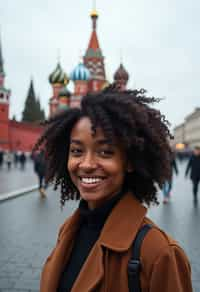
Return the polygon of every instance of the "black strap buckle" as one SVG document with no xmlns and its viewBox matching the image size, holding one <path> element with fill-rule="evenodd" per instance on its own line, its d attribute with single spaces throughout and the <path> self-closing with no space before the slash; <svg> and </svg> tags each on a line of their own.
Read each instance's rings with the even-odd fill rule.
<svg viewBox="0 0 200 292">
<path fill-rule="evenodd" d="M 133 276 L 139 273 L 140 268 L 141 264 L 140 266 L 140 261 L 138 260 L 133 260 L 131 259 L 128 263 L 128 273 L 129 275 L 133 275 Z"/>
</svg>

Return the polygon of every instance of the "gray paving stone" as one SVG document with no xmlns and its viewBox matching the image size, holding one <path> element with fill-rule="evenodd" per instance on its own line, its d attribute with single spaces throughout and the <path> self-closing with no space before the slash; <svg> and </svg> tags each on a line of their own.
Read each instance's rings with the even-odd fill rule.
<svg viewBox="0 0 200 292">
<path fill-rule="evenodd" d="M 15 289 L 19 289 L 24 290 L 22 289 L 26 290 L 24 289 L 31 290 L 39 290 L 39 281 L 37 280 L 30 280 L 32 279 L 28 280 L 30 279 L 25 280 L 21 278 L 14 284 L 13 288 Z"/>
<path fill-rule="evenodd" d="M 14 281 L 8 278 L 0 278 L 0 289 L 3 289 L 1 288 L 5 289 L 9 289 L 13 288 L 15 283 L 14 282 Z"/>
</svg>

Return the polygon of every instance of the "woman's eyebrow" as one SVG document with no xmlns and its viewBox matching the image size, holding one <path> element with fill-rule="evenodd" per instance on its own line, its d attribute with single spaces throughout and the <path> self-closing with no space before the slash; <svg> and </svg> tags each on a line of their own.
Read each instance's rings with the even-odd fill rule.
<svg viewBox="0 0 200 292">
<path fill-rule="evenodd" d="M 70 144 L 74 143 L 75 144 L 82 145 L 82 142 L 80 140 L 72 139 L 71 141 L 70 139 Z"/>
<path fill-rule="evenodd" d="M 98 141 L 97 139 L 97 144 L 101 145 L 105 145 L 114 146 L 114 144 L 111 140 L 107 139 L 99 139 Z"/>
</svg>

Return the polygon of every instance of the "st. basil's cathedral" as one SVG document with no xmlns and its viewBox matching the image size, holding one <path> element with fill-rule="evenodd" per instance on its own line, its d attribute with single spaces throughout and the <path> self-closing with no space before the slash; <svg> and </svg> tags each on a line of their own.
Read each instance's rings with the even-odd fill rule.
<svg viewBox="0 0 200 292">
<path fill-rule="evenodd" d="M 54 71 L 50 74 L 49 79 L 53 92 L 49 102 L 49 116 L 51 116 L 60 110 L 69 107 L 76 107 L 80 105 L 80 100 L 85 94 L 90 93 L 97 92 L 108 86 L 109 82 L 107 81 L 104 63 L 104 57 L 98 41 L 97 30 L 97 26 L 98 14 L 96 10 L 93 10 L 90 15 L 92 22 L 92 31 L 87 50 L 83 58 L 83 62 L 80 62 L 68 76 L 62 68 L 59 61 Z M 15 151 L 19 150 L 29 152 L 32 150 L 33 146 L 43 130 L 43 127 L 29 122 L 20 122 L 13 120 L 9 120 L 10 90 L 6 89 L 5 84 L 5 76 L 1 46 L 0 43 L 0 148 Z M 114 80 L 118 85 L 121 90 L 125 90 L 129 77 L 129 76 L 122 63 L 114 74 Z M 74 92 L 70 92 L 67 87 L 70 80 L 74 83 Z M 34 90 L 32 80 L 31 83 L 28 94 L 34 94 Z"/>
</svg>

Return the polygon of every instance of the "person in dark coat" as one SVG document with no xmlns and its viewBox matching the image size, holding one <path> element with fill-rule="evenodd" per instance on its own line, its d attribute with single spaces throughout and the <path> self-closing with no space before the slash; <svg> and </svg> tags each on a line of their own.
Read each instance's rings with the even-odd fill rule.
<svg viewBox="0 0 200 292">
<path fill-rule="evenodd" d="M 21 168 L 21 170 L 24 170 L 26 161 L 26 156 L 24 152 L 22 152 L 19 156 L 19 160 Z"/>
<path fill-rule="evenodd" d="M 2 168 L 3 164 L 3 158 L 4 154 L 3 150 L 0 149 L 0 170 Z"/>
<path fill-rule="evenodd" d="M 164 198 L 163 201 L 163 203 L 168 203 L 171 195 L 171 192 L 173 180 L 173 173 L 175 172 L 177 176 L 178 174 L 178 169 L 174 153 L 172 154 L 171 165 L 171 175 L 169 180 L 165 181 L 164 185 L 163 186 L 163 190 L 162 188 Z"/>
<path fill-rule="evenodd" d="M 192 182 L 193 187 L 193 191 L 194 201 L 197 201 L 198 199 L 197 194 L 198 196 L 198 189 L 200 178 L 200 146 L 196 146 L 194 149 L 193 153 L 191 157 L 188 162 L 185 173 L 185 177 L 187 177 L 187 176 L 190 171 L 190 178 Z"/>
<path fill-rule="evenodd" d="M 46 197 L 45 190 L 47 187 L 47 185 L 45 181 L 46 165 L 45 157 L 43 149 L 37 153 L 35 153 L 33 161 L 34 161 L 34 170 L 38 177 L 39 183 L 39 190 L 42 197 Z"/>
</svg>

